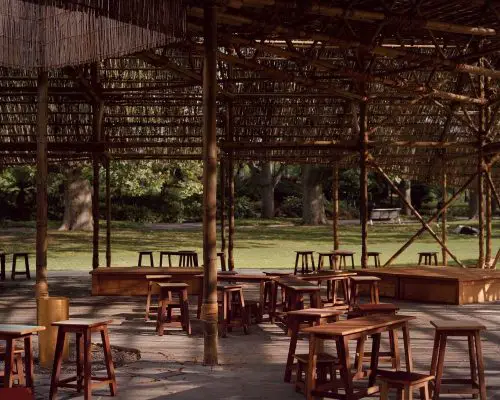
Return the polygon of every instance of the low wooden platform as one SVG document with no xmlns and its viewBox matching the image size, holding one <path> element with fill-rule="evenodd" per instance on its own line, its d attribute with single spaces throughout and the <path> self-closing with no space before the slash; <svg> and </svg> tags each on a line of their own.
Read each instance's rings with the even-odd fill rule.
<svg viewBox="0 0 500 400">
<path fill-rule="evenodd" d="M 184 282 L 189 284 L 188 294 L 200 294 L 202 291 L 202 280 L 198 276 L 203 273 L 203 268 L 199 267 L 191 267 L 187 268 L 177 267 L 112 267 L 108 268 L 102 267 L 91 271 L 92 279 L 92 295 L 107 296 L 147 296 L 148 284 L 146 279 L 146 275 L 172 275 L 171 282 Z M 154 294 L 157 289 L 153 287 Z"/>
<path fill-rule="evenodd" d="M 453 267 L 427 267 L 421 266 L 417 267 L 393 267 L 373 269 L 355 270 L 360 275 L 370 275 L 379 277 L 383 280 L 379 284 L 381 296 L 410 301 L 452 304 L 458 305 L 488 302 L 500 300 L 500 271 Z"/>
</svg>

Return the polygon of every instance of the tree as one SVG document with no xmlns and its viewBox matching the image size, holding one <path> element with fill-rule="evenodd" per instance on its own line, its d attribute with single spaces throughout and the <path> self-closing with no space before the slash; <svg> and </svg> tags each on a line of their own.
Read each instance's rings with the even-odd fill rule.
<svg viewBox="0 0 500 400">
<path fill-rule="evenodd" d="M 312 165 L 304 165 L 302 168 L 303 203 L 303 214 L 302 216 L 304 224 L 311 225 L 319 225 L 327 223 L 324 204 L 324 200 L 323 187 L 322 183 L 325 177 L 325 168 Z"/>
<path fill-rule="evenodd" d="M 407 179 L 403 180 L 402 179 L 401 186 L 402 192 L 404 193 L 406 201 L 410 204 L 412 204 L 411 197 L 411 180 Z M 403 206 L 404 214 L 407 216 L 411 216 L 412 212 L 410 208 L 404 203 L 403 202 Z"/>
<path fill-rule="evenodd" d="M 92 230 L 93 226 L 92 207 L 92 191 L 89 180 L 83 177 L 81 168 L 76 167 L 67 170 L 66 174 L 64 196 L 64 214 L 62 224 L 59 229 L 60 231 L 77 230 Z"/>
<path fill-rule="evenodd" d="M 268 161 L 257 163 L 250 163 L 253 176 L 252 178 L 259 188 L 261 199 L 261 217 L 269 219 L 274 217 L 275 213 L 275 203 L 274 194 L 276 186 L 280 181 L 285 168 L 284 164 L 279 164 Z"/>
</svg>

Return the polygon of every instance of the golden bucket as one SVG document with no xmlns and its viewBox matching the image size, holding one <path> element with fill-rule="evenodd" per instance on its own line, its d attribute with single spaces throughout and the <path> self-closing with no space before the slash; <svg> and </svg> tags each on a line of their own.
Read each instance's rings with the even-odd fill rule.
<svg viewBox="0 0 500 400">
<path fill-rule="evenodd" d="M 46 368 L 52 368 L 57 338 L 57 327 L 53 327 L 51 323 L 59 321 L 69 319 L 69 299 L 64 297 L 46 297 L 46 298 L 37 298 L 37 324 L 41 326 L 45 326 L 46 330 L 38 333 L 39 339 L 39 357 L 40 365 Z M 69 355 L 69 342 L 67 339 L 64 346 L 63 357 L 64 360 L 68 359 Z"/>
</svg>

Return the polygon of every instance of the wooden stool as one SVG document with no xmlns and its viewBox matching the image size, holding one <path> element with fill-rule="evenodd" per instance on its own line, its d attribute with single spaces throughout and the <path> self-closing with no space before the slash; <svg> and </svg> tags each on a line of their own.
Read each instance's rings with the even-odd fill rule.
<svg viewBox="0 0 500 400">
<path fill-rule="evenodd" d="M 179 254 L 179 267 L 198 267 L 198 257 L 196 252 L 195 251 L 187 250 L 182 250 L 178 252 Z"/>
<path fill-rule="evenodd" d="M 432 261 L 434 261 L 434 265 L 438 266 L 437 256 L 438 252 L 418 252 L 419 256 L 418 265 L 421 265 L 423 259 L 423 265 L 433 265 Z"/>
<path fill-rule="evenodd" d="M 408 400 L 413 399 L 413 391 L 419 389 L 420 393 L 420 400 L 430 400 L 429 393 L 429 382 L 433 380 L 434 376 L 411 372 L 378 370 L 377 373 L 377 379 L 380 383 L 380 400 L 389 400 L 389 390 L 392 388 L 396 389 L 397 399 Z"/>
<path fill-rule="evenodd" d="M 187 332 L 188 335 L 191 335 L 191 328 L 189 316 L 188 289 L 189 285 L 185 283 L 157 282 L 153 283 L 159 287 L 158 313 L 156 330 L 159 336 L 163 336 L 164 330 L 165 317 L 167 314 L 167 321 L 171 323 L 172 317 L 172 308 L 180 308 L 180 320 L 182 329 Z M 177 294 L 179 298 L 178 303 L 172 300 L 172 294 Z"/>
<path fill-rule="evenodd" d="M 349 305 L 350 301 L 349 294 L 349 276 L 343 277 L 336 277 L 335 279 L 331 279 L 327 280 L 327 302 L 332 302 L 332 306 L 343 305 Z M 340 284 L 342 289 L 343 295 L 343 301 L 339 303 L 337 302 L 337 298 L 338 284 Z"/>
<path fill-rule="evenodd" d="M 224 252 L 217 252 L 217 256 L 220 258 L 221 270 L 222 271 L 226 271 L 226 267 L 225 254 Z"/>
<path fill-rule="evenodd" d="M 329 263 L 330 270 L 336 269 L 335 262 L 334 253 L 332 252 L 318 252 L 318 258 L 317 269 L 319 272 L 322 268 L 324 264 L 324 260 L 325 256 L 328 259 Z"/>
<path fill-rule="evenodd" d="M 23 349 L 17 347 L 13 352 L 13 360 L 12 367 L 13 365 L 11 378 L 13 382 L 16 381 L 19 386 L 25 386 L 25 376 L 23 364 Z M 7 354 L 5 346 L 0 346 L 0 361 L 5 362 Z M 5 380 L 5 375 L 4 371 L 0 371 L 0 376 Z M 0 395 L 0 399 L 2 398 Z"/>
<path fill-rule="evenodd" d="M 263 316 L 261 310 L 261 306 L 260 301 L 256 300 L 246 300 L 245 303 L 246 310 L 246 314 L 248 319 L 248 325 L 251 325 L 254 320 L 256 324 L 262 322 Z"/>
<path fill-rule="evenodd" d="M 0 252 L 0 280 L 4 281 L 6 277 L 6 255 L 4 252 Z"/>
<path fill-rule="evenodd" d="M 16 387 L 12 388 L 0 388 L 0 399 L 5 400 L 34 400 L 35 398 L 31 389 L 22 387 Z"/>
<path fill-rule="evenodd" d="M 142 265 L 142 256 L 148 256 L 149 254 L 150 263 L 150 267 L 154 267 L 153 255 L 153 251 L 139 251 L 138 266 L 139 267 L 143 266 Z"/>
<path fill-rule="evenodd" d="M 79 393 L 83 388 L 85 400 L 91 399 L 91 395 L 92 387 L 104 385 L 108 385 L 112 396 L 116 396 L 117 388 L 112 356 L 108 333 L 108 325 L 113 320 L 104 320 L 82 319 L 75 318 L 63 321 L 55 322 L 51 325 L 58 327 L 58 331 L 51 382 L 49 399 L 52 400 L 56 398 L 58 387 L 76 388 Z M 76 333 L 76 355 L 77 375 L 72 377 L 60 380 L 60 375 L 65 339 L 67 333 Z M 107 377 L 93 377 L 91 374 L 91 334 L 95 332 L 99 332 L 101 336 L 107 373 Z"/>
<path fill-rule="evenodd" d="M 28 260 L 29 253 L 25 252 L 17 252 L 13 254 L 12 268 L 11 279 L 15 281 L 15 276 L 18 275 L 25 275 L 27 279 L 30 279 L 29 258 Z M 16 267 L 17 259 L 19 258 L 24 258 L 25 266 L 25 271 L 23 272 L 16 272 Z"/>
<path fill-rule="evenodd" d="M 486 400 L 486 389 L 484 373 L 484 366 L 480 334 L 486 327 L 478 323 L 464 320 L 442 320 L 430 322 L 436 328 L 430 375 L 435 375 L 435 380 L 433 398 L 437 400 L 441 393 L 462 394 L 468 394 L 479 395 L 480 400 Z M 468 347 L 471 375 L 471 379 L 442 379 L 444 363 L 445 351 L 448 337 L 466 337 L 468 341 Z M 458 384 L 471 385 L 473 388 L 464 388 L 461 390 L 452 387 L 443 389 L 441 385 L 447 384 Z"/>
<path fill-rule="evenodd" d="M 349 319 L 380 314 L 385 315 L 394 315 L 399 311 L 399 307 L 393 304 L 387 303 L 380 303 L 378 304 L 362 304 L 356 305 L 352 311 L 348 312 L 348 319 Z M 379 352 L 379 361 L 391 362 L 392 369 L 400 370 L 400 357 L 397 332 L 390 330 L 389 333 L 389 351 L 383 352 Z M 357 349 L 356 353 L 364 355 L 362 360 L 357 358 L 355 364 L 360 373 L 362 370 L 362 365 L 363 361 L 370 361 L 371 357 L 371 352 L 364 352 L 364 340 L 357 342 Z"/>
<path fill-rule="evenodd" d="M 334 250 L 333 252 L 335 261 L 334 262 L 336 263 L 337 256 L 340 259 L 338 264 L 335 265 L 337 265 L 338 269 L 342 269 L 342 264 L 347 270 L 347 257 L 350 257 L 351 261 L 351 266 L 354 270 L 354 254 L 356 253 L 348 250 Z"/>
<path fill-rule="evenodd" d="M 219 334 L 223 337 L 227 337 L 227 332 L 232 330 L 233 327 L 238 326 L 242 326 L 245 334 L 249 334 L 248 318 L 246 314 L 246 310 L 242 286 L 233 284 L 218 284 L 217 287 L 218 294 L 220 294 L 220 305 L 222 309 L 219 315 Z M 240 315 L 239 321 L 234 319 L 239 311 Z"/>
<path fill-rule="evenodd" d="M 370 302 L 373 304 L 379 304 L 379 292 L 378 283 L 381 279 L 377 277 L 373 276 L 354 276 L 350 278 L 351 288 L 351 296 L 350 305 L 353 306 L 359 303 L 359 286 L 364 285 L 369 285 L 370 293 Z"/>
<path fill-rule="evenodd" d="M 367 255 L 368 261 L 370 257 L 373 257 L 374 260 L 374 264 L 376 268 L 381 267 L 380 256 L 380 252 L 376 252 L 371 251 L 367 252 Z"/>
<path fill-rule="evenodd" d="M 317 381 L 316 381 L 318 385 L 335 382 L 337 378 L 336 375 L 336 371 L 341 369 L 337 358 L 327 353 L 317 353 L 317 365 L 316 369 Z M 308 362 L 308 354 L 297 354 L 293 356 L 297 361 L 297 371 L 295 383 L 295 390 L 298 392 L 304 392 L 305 390 Z"/>
<path fill-rule="evenodd" d="M 287 323 L 290 335 L 291 336 L 289 349 L 284 378 L 284 382 L 290 382 L 292 375 L 294 358 L 301 324 L 306 324 L 310 326 L 326 324 L 327 323 L 338 321 L 339 316 L 343 314 L 343 311 L 324 308 L 307 308 L 309 309 L 297 310 L 287 312 Z M 306 359 L 307 361 L 307 355 L 305 355 Z"/>
<path fill-rule="evenodd" d="M 146 275 L 146 278 L 148 282 L 148 287 L 147 298 L 145 316 L 145 321 L 149 321 L 149 316 L 151 304 L 151 300 L 152 288 L 154 282 L 167 282 L 173 277 L 170 275 Z"/>
<path fill-rule="evenodd" d="M 296 256 L 294 274 L 297 274 L 298 270 L 299 261 L 299 257 L 301 260 L 301 272 L 302 274 L 307 273 L 314 271 L 315 271 L 315 266 L 314 262 L 313 251 L 296 251 Z M 310 259 L 312 270 L 312 271 L 309 270 L 309 261 Z"/>
</svg>

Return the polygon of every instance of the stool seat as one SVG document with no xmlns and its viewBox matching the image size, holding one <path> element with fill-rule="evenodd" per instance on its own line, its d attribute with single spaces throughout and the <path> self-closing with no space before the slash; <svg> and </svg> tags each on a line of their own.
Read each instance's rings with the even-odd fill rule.
<svg viewBox="0 0 500 400">
<path fill-rule="evenodd" d="M 393 388 L 397 390 L 397 399 L 413 399 L 413 390 L 419 389 L 420 393 L 420 400 L 430 400 L 429 389 L 429 382 L 433 380 L 435 376 L 411 372 L 399 371 L 393 371 L 377 370 L 377 379 L 380 385 L 380 400 L 389 400 L 389 390 Z"/>
<path fill-rule="evenodd" d="M 378 283 L 382 279 L 374 276 L 350 276 L 351 290 L 351 294 L 350 305 L 353 306 L 357 305 L 359 302 L 359 286 L 364 285 L 368 285 L 370 293 L 370 302 L 373 304 L 379 304 L 379 292 Z"/>
<path fill-rule="evenodd" d="M 430 321 L 431 325 L 433 325 L 436 330 L 440 331 L 444 330 L 461 331 L 480 330 L 478 331 L 486 330 L 486 327 L 483 325 L 474 321 L 467 321 L 459 320 L 461 321 L 453 320 L 441 320 L 437 321 Z"/>
<path fill-rule="evenodd" d="M 369 256 L 376 256 L 381 254 L 380 252 L 372 251 L 368 251 L 367 254 Z"/>
<path fill-rule="evenodd" d="M 339 257 L 340 259 L 338 266 L 339 269 L 341 269 L 343 265 L 346 269 L 347 267 L 347 257 L 350 257 L 351 261 L 351 266 L 354 270 L 354 256 L 355 252 L 349 250 L 337 249 L 338 250 L 333 250 L 333 252 L 334 258 Z"/>
<path fill-rule="evenodd" d="M 392 384 L 393 383 L 405 385 L 408 384 L 416 384 L 433 380 L 434 376 L 414 372 L 398 371 L 381 370 L 377 370 L 377 378 Z"/>
<path fill-rule="evenodd" d="M 380 281 L 381 279 L 381 278 L 373 276 L 352 276 L 350 279 L 355 282 L 367 282 Z"/>
<path fill-rule="evenodd" d="M 113 323 L 113 319 L 97 319 L 75 318 L 70 319 L 61 321 L 53 322 L 52 325 L 53 326 L 78 327 L 91 328 L 99 327 L 103 325 L 107 325 Z"/>
<path fill-rule="evenodd" d="M 241 285 L 228 283 L 218 283 L 217 286 L 217 290 L 223 291 L 224 290 L 237 289 L 241 289 L 242 287 Z"/>
</svg>

